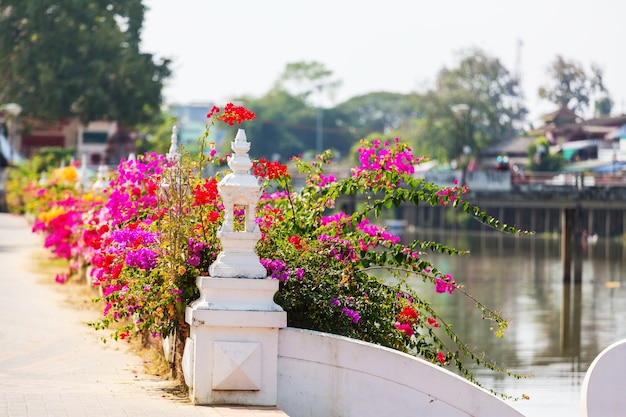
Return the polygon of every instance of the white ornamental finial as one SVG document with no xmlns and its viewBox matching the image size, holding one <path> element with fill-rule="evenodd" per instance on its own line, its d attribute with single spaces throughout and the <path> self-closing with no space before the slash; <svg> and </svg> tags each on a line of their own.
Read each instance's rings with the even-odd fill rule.
<svg viewBox="0 0 626 417">
<path fill-rule="evenodd" d="M 267 278 L 267 272 L 261 263 L 258 256 L 255 252 L 255 247 L 261 236 L 261 232 L 256 222 L 256 207 L 260 198 L 261 190 L 258 179 L 249 172 L 252 164 L 248 154 L 250 147 L 244 129 L 240 129 L 231 145 L 234 155 L 229 158 L 228 164 L 233 172 L 226 175 L 218 184 L 218 190 L 224 206 L 224 220 L 217 234 L 222 246 L 222 251 L 209 269 L 210 276 L 224 278 Z"/>
<path fill-rule="evenodd" d="M 76 185 L 83 190 L 84 190 L 88 189 L 91 184 L 88 173 L 87 166 L 87 155 L 83 152 L 81 159 L 80 169 L 78 173 L 79 174 L 79 178 L 80 184 Z"/>
<path fill-rule="evenodd" d="M 168 153 L 165 157 L 170 161 L 178 162 L 179 161 L 181 156 L 178 149 L 178 141 L 177 128 L 175 125 L 172 128 L 171 143 Z"/>
<path fill-rule="evenodd" d="M 239 128 L 234 140 L 231 144 L 231 148 L 235 154 L 228 160 L 228 164 L 232 171 L 237 174 L 247 174 L 252 166 L 252 163 L 248 155 L 251 146 L 246 137 L 245 130 Z"/>
<path fill-rule="evenodd" d="M 42 171 L 41 174 L 39 181 L 39 184 L 43 186 L 45 186 L 46 185 L 48 181 L 47 176 L 45 171 Z"/>
</svg>

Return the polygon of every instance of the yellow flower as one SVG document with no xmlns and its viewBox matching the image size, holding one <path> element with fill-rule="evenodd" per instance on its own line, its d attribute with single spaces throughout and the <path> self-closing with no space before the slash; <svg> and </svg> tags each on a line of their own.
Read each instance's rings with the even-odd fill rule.
<svg viewBox="0 0 626 417">
<path fill-rule="evenodd" d="M 63 182 L 71 183 L 76 181 L 78 177 L 78 173 L 75 167 L 70 165 L 70 166 L 62 168 L 58 168 L 53 171 L 53 175 L 60 181 L 65 181 Z"/>
<path fill-rule="evenodd" d="M 38 218 L 45 223 L 46 227 L 48 225 L 50 221 L 51 221 L 57 217 L 65 213 L 65 210 L 59 207 L 55 207 L 51 209 L 51 210 L 43 212 L 39 214 Z"/>
</svg>

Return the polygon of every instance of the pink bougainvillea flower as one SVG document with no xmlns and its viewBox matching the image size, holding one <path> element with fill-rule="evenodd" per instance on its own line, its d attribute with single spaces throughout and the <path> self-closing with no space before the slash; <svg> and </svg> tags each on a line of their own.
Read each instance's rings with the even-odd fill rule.
<svg viewBox="0 0 626 417">
<path fill-rule="evenodd" d="M 405 333 L 407 337 L 411 337 L 414 333 L 414 329 L 413 328 L 410 324 L 397 322 L 395 325 L 396 328 L 401 331 Z"/>
<path fill-rule="evenodd" d="M 360 315 L 357 311 L 350 309 L 346 307 L 343 307 L 342 310 L 343 313 L 348 317 L 356 324 L 358 323 L 360 319 Z"/>
<path fill-rule="evenodd" d="M 448 274 L 444 277 L 437 277 L 435 280 L 435 289 L 437 293 L 443 293 L 447 292 L 451 294 L 455 291 L 456 287 L 456 282 L 453 280 L 451 275 Z"/>
</svg>

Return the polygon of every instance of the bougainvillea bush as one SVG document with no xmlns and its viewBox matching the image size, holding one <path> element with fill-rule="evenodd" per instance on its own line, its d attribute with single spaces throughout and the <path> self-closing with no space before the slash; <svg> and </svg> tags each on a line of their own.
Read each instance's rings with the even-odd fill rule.
<svg viewBox="0 0 626 417">
<path fill-rule="evenodd" d="M 307 178 L 305 187 L 295 193 L 288 172 L 277 164 L 266 163 L 263 169 L 257 168 L 255 174 L 264 179 L 265 188 L 274 191 L 263 196 L 258 214 L 263 236 L 256 248 L 270 276 L 281 281 L 277 301 L 288 313 L 288 324 L 292 326 L 339 334 L 382 345 L 416 355 L 443 366 L 453 365 L 463 376 L 480 385 L 464 363 L 467 359 L 491 369 L 508 373 L 477 355 L 460 340 L 449 323 L 434 310 L 429 302 L 407 284 L 405 278 L 416 274 L 433 285 L 440 296 L 468 296 L 493 327 L 496 338 L 503 336 L 507 322 L 463 290 L 462 285 L 430 263 L 425 255 L 430 251 L 445 252 L 452 256 L 465 252 L 435 242 L 416 240 L 406 243 L 374 222 L 384 211 L 402 204 L 427 204 L 457 207 L 484 223 L 507 232 L 522 232 L 503 224 L 460 198 L 468 190 L 462 187 L 442 188 L 413 176 L 415 166 L 424 160 L 413 156 L 409 147 L 397 139 L 393 142 L 362 141 L 358 151 L 360 165 L 353 168 L 349 178 L 340 180 L 324 174 L 324 167 L 331 162 L 332 156 L 328 151 L 309 164 L 294 158 L 294 163 Z M 336 209 L 337 199 L 351 195 L 363 202 L 350 214 Z M 395 277 L 394 284 L 380 278 L 390 274 Z"/>
<path fill-rule="evenodd" d="M 44 247 L 50 250 L 53 255 L 68 262 L 68 272 L 56 274 L 55 281 L 63 283 L 73 276 L 80 276 L 81 281 L 85 279 L 83 272 L 88 261 L 86 257 L 87 253 L 82 246 L 85 221 L 90 213 L 97 212 L 103 203 L 103 197 L 89 192 L 83 192 L 78 171 L 74 165 L 53 169 L 46 178 L 26 184 L 22 191 L 28 196 L 23 206 L 27 213 L 34 216 L 32 232 L 44 234 Z"/>
<path fill-rule="evenodd" d="M 294 157 L 288 165 L 261 159 L 253 163 L 253 171 L 264 190 L 257 209 L 257 223 L 263 233 L 256 250 L 270 278 L 281 281 L 275 301 L 287 311 L 288 325 L 347 336 L 414 354 L 441 366 L 451 366 L 471 381 L 479 384 L 465 364 L 468 360 L 498 371 L 504 371 L 472 351 L 457 337 L 452 326 L 432 308 L 430 302 L 405 283 L 407 275 L 418 275 L 435 287 L 438 297 L 467 296 L 480 309 L 497 337 L 502 336 L 507 322 L 464 291 L 462 284 L 430 263 L 425 255 L 430 251 L 445 252 L 453 256 L 463 252 L 436 242 L 416 240 L 407 243 L 380 226 L 378 219 L 385 211 L 403 204 L 424 204 L 452 206 L 497 229 L 517 233 L 521 232 L 500 223 L 463 199 L 464 187 L 440 187 L 413 176 L 415 167 L 425 159 L 414 156 L 406 144 L 397 139 L 390 142 L 362 141 L 358 150 L 359 162 L 347 178 L 338 179 L 323 170 L 333 159 L 329 151 L 308 162 Z M 179 148 L 170 150 L 168 156 L 144 155 L 135 160 L 121 162 L 104 195 L 102 205 L 88 207 L 76 223 L 82 230 L 79 236 L 74 233 L 63 237 L 76 242 L 71 244 L 91 266 L 91 281 L 101 289 L 104 310 L 102 320 L 92 324 L 98 328 L 109 328 L 114 322 L 113 337 L 125 339 L 136 336 L 174 337 L 180 345 L 189 332 L 183 316 L 185 307 L 198 296 L 196 276 L 205 275 L 221 249 L 216 234 L 224 216 L 217 183 L 226 172 L 220 171 L 224 161 L 209 145 L 210 128 L 218 121 L 236 125 L 254 118 L 254 114 L 245 108 L 229 104 L 222 111 L 214 107 L 209 114 L 206 133 L 200 140 L 198 151 Z M 360 203 L 350 212 L 339 211 L 337 200 L 351 196 Z M 296 191 L 290 173 L 296 171 L 305 176 L 305 185 Z M 210 164 L 215 175 L 204 175 Z M 381 279 L 391 273 L 395 279 Z"/>
</svg>

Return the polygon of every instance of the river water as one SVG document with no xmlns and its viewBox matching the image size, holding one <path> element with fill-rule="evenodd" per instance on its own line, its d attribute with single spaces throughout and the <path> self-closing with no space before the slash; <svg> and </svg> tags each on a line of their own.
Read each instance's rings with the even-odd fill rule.
<svg viewBox="0 0 626 417">
<path fill-rule="evenodd" d="M 472 301 L 456 293 L 452 296 L 434 293 L 431 285 L 423 284 L 420 278 L 411 280 L 411 284 L 427 295 L 438 312 L 454 325 L 455 331 L 471 346 L 486 353 L 505 368 L 530 377 L 520 380 L 477 368 L 475 372 L 485 387 L 516 397 L 529 396 L 529 400 L 507 401 L 528 417 L 567 417 L 580 415 L 581 388 L 586 371 L 595 357 L 607 346 L 626 337 L 626 248 L 617 240 L 600 240 L 584 245 L 582 268 L 582 284 L 564 284 L 560 255 L 560 242 L 558 237 L 517 237 L 493 232 L 471 234 L 457 233 L 437 234 L 425 232 L 418 237 L 422 240 L 434 240 L 456 248 L 471 250 L 469 255 L 452 257 L 439 254 L 424 255 L 445 273 L 451 273 L 456 281 L 463 284 L 467 292 L 504 316 L 510 322 L 504 338 L 498 340 L 489 329 L 489 323 L 481 318 Z"/>
</svg>

